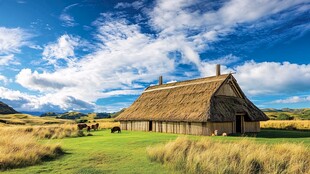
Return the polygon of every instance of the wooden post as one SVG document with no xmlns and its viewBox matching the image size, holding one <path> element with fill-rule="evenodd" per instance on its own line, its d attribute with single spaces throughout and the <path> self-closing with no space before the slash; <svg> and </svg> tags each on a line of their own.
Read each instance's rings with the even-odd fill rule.
<svg viewBox="0 0 310 174">
<path fill-rule="evenodd" d="M 163 77 L 161 76 L 159 76 L 159 80 L 158 85 L 162 85 L 163 83 Z"/>
<path fill-rule="evenodd" d="M 241 133 L 245 133 L 245 128 L 244 115 L 242 115 L 241 118 Z"/>
<path fill-rule="evenodd" d="M 220 68 L 220 64 L 217 64 L 216 67 L 216 76 L 220 76 L 221 75 Z"/>
</svg>

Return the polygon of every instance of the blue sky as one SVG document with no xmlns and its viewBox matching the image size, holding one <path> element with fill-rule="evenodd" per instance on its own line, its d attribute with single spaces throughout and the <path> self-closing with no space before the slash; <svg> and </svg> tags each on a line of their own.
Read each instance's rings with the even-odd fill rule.
<svg viewBox="0 0 310 174">
<path fill-rule="evenodd" d="M 68 0 L 64 1 L 58 0 L 0 0 L 0 100 L 20 111 L 53 111 L 60 112 L 74 110 L 86 112 L 113 112 L 129 106 L 147 86 L 157 83 L 158 76 L 163 75 L 165 83 L 215 75 L 215 64 L 221 64 L 222 73 L 232 72 L 248 98 L 261 108 L 301 108 L 310 107 L 310 3 L 306 0 L 222 0 L 218 1 L 196 0 L 154 0 L 123 1 L 109 0 Z"/>
</svg>

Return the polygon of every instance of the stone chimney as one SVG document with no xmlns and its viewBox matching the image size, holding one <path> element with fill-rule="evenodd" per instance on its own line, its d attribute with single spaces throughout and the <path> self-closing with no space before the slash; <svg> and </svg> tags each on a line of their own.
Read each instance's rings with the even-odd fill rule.
<svg viewBox="0 0 310 174">
<path fill-rule="evenodd" d="M 221 75 L 220 68 L 220 64 L 217 64 L 216 67 L 216 76 L 220 76 Z"/>
<path fill-rule="evenodd" d="M 162 85 L 163 83 L 163 78 L 164 77 L 160 76 L 159 77 L 158 85 Z"/>
</svg>

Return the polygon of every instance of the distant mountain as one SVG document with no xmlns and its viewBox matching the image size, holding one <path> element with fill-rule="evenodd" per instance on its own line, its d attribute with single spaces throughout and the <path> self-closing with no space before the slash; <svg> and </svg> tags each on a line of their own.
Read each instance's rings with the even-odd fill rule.
<svg viewBox="0 0 310 174">
<path fill-rule="evenodd" d="M 81 117 L 86 116 L 88 115 L 80 112 L 66 112 L 62 114 L 60 114 L 55 118 L 64 119 L 79 119 Z"/>
<path fill-rule="evenodd" d="M 44 113 L 45 112 L 36 111 L 21 111 L 21 113 L 27 114 L 35 116 L 42 116 L 40 115 Z"/>
<path fill-rule="evenodd" d="M 260 109 L 264 112 L 288 112 L 301 113 L 308 112 L 306 111 L 310 110 L 310 108 L 301 108 L 297 109 L 285 108 L 280 109 L 270 108 L 263 108 L 265 109 Z"/>
<path fill-rule="evenodd" d="M 112 118 L 115 118 L 126 110 L 126 108 L 121 109 L 120 111 L 116 112 L 110 114 Z"/>
<path fill-rule="evenodd" d="M 264 112 L 276 112 L 281 111 L 281 110 L 273 108 L 263 108 L 265 109 L 260 109 Z"/>
<path fill-rule="evenodd" d="M 19 113 L 16 111 L 11 107 L 4 103 L 0 101 L 0 114 L 12 114 Z"/>
<path fill-rule="evenodd" d="M 58 116 L 58 114 L 54 112 L 47 112 L 40 115 L 42 117 L 49 116 L 53 117 L 54 115 L 54 117 Z"/>
</svg>

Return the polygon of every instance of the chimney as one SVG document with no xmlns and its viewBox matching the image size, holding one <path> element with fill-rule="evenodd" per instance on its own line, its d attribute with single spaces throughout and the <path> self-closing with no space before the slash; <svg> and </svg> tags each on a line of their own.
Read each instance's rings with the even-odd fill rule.
<svg viewBox="0 0 310 174">
<path fill-rule="evenodd" d="M 163 83 L 163 77 L 161 76 L 159 76 L 159 80 L 158 85 L 162 85 Z"/>
<path fill-rule="evenodd" d="M 216 67 L 216 76 L 220 76 L 221 75 L 220 68 L 220 64 L 217 64 Z"/>
</svg>

